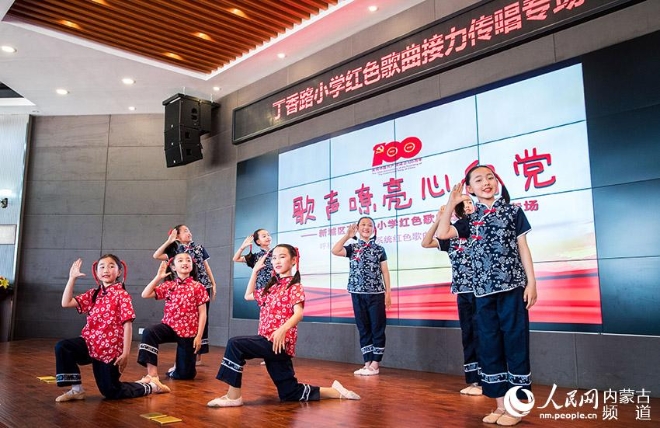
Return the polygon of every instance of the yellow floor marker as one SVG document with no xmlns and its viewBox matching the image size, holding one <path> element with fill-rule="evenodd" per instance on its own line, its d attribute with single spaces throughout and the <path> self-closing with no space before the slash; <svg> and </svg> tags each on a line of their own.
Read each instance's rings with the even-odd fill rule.
<svg viewBox="0 0 660 428">
<path fill-rule="evenodd" d="M 36 377 L 41 381 L 47 383 L 55 383 L 56 381 L 56 377 L 52 376 L 43 376 L 39 377 Z"/>
</svg>

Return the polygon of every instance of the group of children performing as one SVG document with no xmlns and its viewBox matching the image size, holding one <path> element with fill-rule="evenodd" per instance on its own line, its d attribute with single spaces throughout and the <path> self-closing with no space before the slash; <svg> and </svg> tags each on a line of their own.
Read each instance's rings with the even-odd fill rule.
<svg viewBox="0 0 660 428">
<path fill-rule="evenodd" d="M 496 409 L 484 418 L 482 422 L 507 426 L 516 425 L 521 419 L 505 412 L 503 395 L 513 386 L 531 388 L 528 310 L 538 299 L 531 255 L 526 240 L 526 234 L 531 228 L 521 208 L 510 203 L 507 191 L 491 166 L 476 165 L 467 171 L 465 180 L 453 187 L 447 206 L 441 208 L 422 242 L 424 248 L 437 248 L 448 253 L 452 267 L 452 293 L 456 294 L 463 342 L 465 378 L 468 385 L 460 393 L 468 395 L 484 395 L 496 399 Z M 158 349 L 160 343 L 177 342 L 175 365 L 167 371 L 167 377 L 174 379 L 193 379 L 202 354 L 208 352 L 208 304 L 216 295 L 216 286 L 205 249 L 192 241 L 192 234 L 185 225 L 174 228 L 165 242 L 152 256 L 162 261 L 155 276 L 142 292 L 142 297 L 165 301 L 163 322 L 144 329 L 137 360 L 148 372 L 137 382 L 122 382 L 119 378 L 129 359 L 134 313 L 130 295 L 125 289 L 126 265 L 114 255 L 103 255 L 91 268 L 99 287 L 74 297 L 74 282 L 82 276 L 80 259 L 73 263 L 62 299 L 62 307 L 73 307 L 88 317 L 80 338 L 59 341 L 55 348 L 58 387 L 71 386 L 70 390 L 56 398 L 58 402 L 84 399 L 79 366 L 91 363 L 99 391 L 108 399 L 130 398 L 171 391 L 160 379 L 158 371 Z M 230 385 L 225 395 L 207 402 L 209 407 L 234 407 L 242 405 L 242 374 L 247 359 L 262 359 L 282 401 L 315 401 L 324 398 L 361 399 L 336 381 L 329 387 L 320 387 L 298 382 L 292 365 L 297 339 L 297 324 L 302 320 L 305 296 L 301 282 L 300 255 L 295 247 L 282 243 L 270 249 L 272 240 L 267 230 L 259 229 L 242 243 L 232 260 L 245 263 L 253 269 L 245 294 L 245 300 L 255 300 L 259 308 L 258 335 L 230 338 L 216 378 Z M 364 365 L 353 373 L 358 376 L 378 376 L 385 348 L 386 311 L 391 305 L 390 277 L 385 249 L 377 243 L 375 222 L 369 217 L 361 217 L 333 247 L 332 254 L 350 259 L 348 290 L 351 295 Z M 252 244 L 259 245 L 259 252 L 252 253 Z M 476 205 L 464 190 L 478 199 Z"/>
</svg>

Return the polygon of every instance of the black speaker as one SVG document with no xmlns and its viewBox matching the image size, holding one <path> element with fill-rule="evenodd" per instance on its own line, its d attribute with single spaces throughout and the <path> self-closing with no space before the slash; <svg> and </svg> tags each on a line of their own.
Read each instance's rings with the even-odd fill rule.
<svg viewBox="0 0 660 428">
<path fill-rule="evenodd" d="M 195 161 L 203 159 L 202 150 L 202 146 L 200 140 L 200 130 L 183 126 L 179 126 L 165 132 L 165 147 L 166 163 L 167 167 L 172 167 L 184 165 Z"/>
<path fill-rule="evenodd" d="M 201 135 L 211 131 L 212 121 L 212 109 L 220 105 L 213 102 L 182 94 L 177 94 L 162 102 L 165 107 L 165 132 L 169 131 L 177 127 L 182 126 L 199 129 Z"/>
</svg>

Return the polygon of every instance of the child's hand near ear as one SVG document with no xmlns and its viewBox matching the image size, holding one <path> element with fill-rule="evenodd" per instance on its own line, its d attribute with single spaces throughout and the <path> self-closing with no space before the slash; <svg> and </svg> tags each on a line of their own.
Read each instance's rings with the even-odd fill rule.
<svg viewBox="0 0 660 428">
<path fill-rule="evenodd" d="M 167 241 L 167 242 L 171 244 L 171 243 L 175 242 L 178 235 L 178 233 L 176 229 L 172 229 L 168 236 Z"/>
<path fill-rule="evenodd" d="M 167 273 L 168 262 L 162 261 L 160 264 L 158 271 L 156 275 L 158 278 L 163 279 L 170 275 L 172 273 L 168 272 Z"/>
<path fill-rule="evenodd" d="M 261 257 L 258 260 L 255 264 L 253 270 L 258 271 L 262 269 L 264 267 L 266 258 L 267 258 L 270 253 L 271 252 L 268 252 Z"/>
</svg>

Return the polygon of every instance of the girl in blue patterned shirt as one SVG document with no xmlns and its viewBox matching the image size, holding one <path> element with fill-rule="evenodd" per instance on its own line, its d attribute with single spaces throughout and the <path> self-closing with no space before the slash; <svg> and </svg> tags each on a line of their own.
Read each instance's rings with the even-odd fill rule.
<svg viewBox="0 0 660 428">
<path fill-rule="evenodd" d="M 256 261 L 266 255 L 264 268 L 258 271 L 256 289 L 260 290 L 267 284 L 271 277 L 273 272 L 273 268 L 271 260 L 271 252 L 270 247 L 272 239 L 268 231 L 264 229 L 257 229 L 254 233 L 245 239 L 233 257 L 233 262 L 246 263 L 249 268 L 254 268 Z M 253 243 L 259 246 L 259 251 L 255 253 L 251 253 Z M 251 251 L 245 255 L 242 254 L 244 250 L 249 247 Z"/>
<path fill-rule="evenodd" d="M 531 228 L 522 209 L 510 203 L 508 192 L 502 184 L 502 197 L 496 198 L 501 184 L 493 169 L 489 166 L 477 165 L 467 172 L 465 180 L 467 191 L 478 198 L 474 214 L 469 215 L 470 227 L 469 256 L 472 260 L 473 282 L 476 299 L 476 314 L 479 343 L 478 353 L 482 372 L 481 377 L 483 394 L 496 399 L 497 409 L 483 418 L 483 422 L 509 426 L 517 424 L 522 419 L 505 412 L 504 397 L 509 388 L 531 389 L 531 372 L 529 354 L 529 320 L 528 311 L 537 301 L 536 283 L 531 254 L 525 237 Z M 451 236 L 450 214 L 462 199 L 463 183 L 459 183 L 452 190 L 446 211 L 442 214 L 438 232 L 438 238 L 445 239 Z M 527 398 L 523 391 L 517 391 L 519 398 Z"/>
<path fill-rule="evenodd" d="M 346 234 L 332 247 L 332 254 L 349 258 L 349 272 L 348 291 L 351 295 L 356 323 L 360 337 L 360 344 L 365 366 L 353 372 L 355 375 L 368 376 L 379 374 L 379 365 L 383 357 L 385 345 L 386 310 L 391 306 L 390 277 L 385 249 L 376 243 L 376 229 L 374 220 L 369 217 L 361 217 L 357 224 L 350 225 Z M 344 245 L 350 238 L 355 238 L 357 242 L 344 246 Z"/>
</svg>

